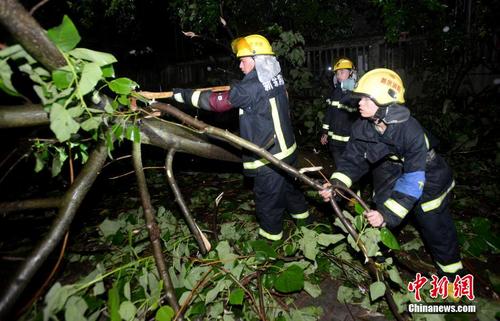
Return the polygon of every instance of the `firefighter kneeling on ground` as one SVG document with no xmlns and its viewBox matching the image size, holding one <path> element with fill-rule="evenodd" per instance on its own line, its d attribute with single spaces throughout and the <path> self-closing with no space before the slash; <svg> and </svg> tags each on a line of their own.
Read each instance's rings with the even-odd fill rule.
<svg viewBox="0 0 500 321">
<path fill-rule="evenodd" d="M 377 209 L 365 213 L 366 218 L 373 227 L 384 227 L 393 228 L 398 226 L 412 210 L 421 235 L 435 262 L 439 275 L 447 276 L 452 282 L 456 274 L 464 273 L 459 251 L 456 230 L 449 211 L 450 193 L 454 185 L 451 169 L 442 157 L 435 152 L 433 142 L 429 140 L 419 122 L 411 116 L 409 110 L 405 105 L 404 94 L 405 90 L 401 79 L 394 71 L 382 68 L 370 71 L 362 76 L 353 92 L 360 97 L 359 110 L 362 118 L 353 124 L 350 139 L 335 171 L 331 177 L 331 184 L 350 186 L 367 172 L 372 171 L 374 194 L 373 201 Z M 326 183 L 320 194 L 327 202 L 332 196 L 332 191 Z"/>
<path fill-rule="evenodd" d="M 297 158 L 297 147 L 290 119 L 288 97 L 280 66 L 267 39 L 260 35 L 251 35 L 235 39 L 232 43 L 232 48 L 240 62 L 239 67 L 245 75 L 241 81 L 232 85 L 230 91 L 222 92 L 203 91 L 192 89 L 174 89 L 174 99 L 179 102 L 209 111 L 223 112 L 233 108 L 239 108 L 239 120 L 241 137 L 257 145 L 288 164 L 295 165 Z M 254 153 L 243 150 L 243 162 L 244 174 L 254 178 L 254 191 L 257 217 L 260 225 L 259 234 L 270 240 L 278 240 L 282 238 L 283 232 L 283 215 L 285 210 L 294 218 L 302 221 L 302 224 L 309 223 L 309 216 L 308 207 L 303 194 L 299 189 L 296 182 L 290 176 L 274 167 L 265 159 L 259 159 Z"/>
</svg>

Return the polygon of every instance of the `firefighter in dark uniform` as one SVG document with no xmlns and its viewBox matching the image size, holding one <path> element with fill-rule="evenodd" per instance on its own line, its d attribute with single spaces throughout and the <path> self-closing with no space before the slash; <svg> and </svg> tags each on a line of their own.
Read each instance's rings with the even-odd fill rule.
<svg viewBox="0 0 500 321">
<path fill-rule="evenodd" d="M 374 203 L 377 209 L 364 213 L 371 226 L 392 228 L 398 226 L 412 210 L 423 238 L 435 262 L 439 274 L 453 279 L 457 273 L 462 274 L 463 270 L 459 252 L 456 230 L 449 210 L 450 192 L 454 186 L 454 182 L 451 169 L 442 157 L 436 153 L 418 121 L 410 115 L 409 109 L 404 104 L 404 87 L 401 79 L 394 71 L 384 68 L 371 70 L 362 77 L 353 92 L 360 97 L 359 110 L 362 118 L 356 121 L 353 125 L 349 142 L 336 170 L 331 177 L 332 184 L 342 184 L 348 187 L 371 169 L 373 175 L 374 195 Z M 327 188 L 319 192 L 326 201 L 333 195 L 331 189 Z"/>
<path fill-rule="evenodd" d="M 333 80 L 333 87 L 329 97 L 326 101 L 327 107 L 322 126 L 322 135 L 320 141 L 323 145 L 327 144 L 336 166 L 341 155 L 344 151 L 350 134 L 351 127 L 354 122 L 359 116 L 356 103 L 351 98 L 351 92 L 356 81 L 356 73 L 352 61 L 345 58 L 340 58 L 333 66 L 334 75 Z"/>
<path fill-rule="evenodd" d="M 190 89 L 174 89 L 174 98 L 179 102 L 210 111 L 221 112 L 234 108 L 239 108 L 240 136 L 266 150 L 282 161 L 294 165 L 297 159 L 297 147 L 291 123 L 288 98 L 280 66 L 267 39 L 260 35 L 250 35 L 235 39 L 232 43 L 232 48 L 240 62 L 240 68 L 245 75 L 241 81 L 231 86 L 230 90 L 226 92 L 201 91 Z M 283 217 L 285 210 L 294 218 L 308 223 L 309 216 L 308 207 L 303 194 L 297 187 L 297 182 L 287 175 L 274 167 L 266 159 L 259 159 L 254 153 L 243 151 L 243 167 L 245 175 L 254 177 L 254 189 L 257 217 L 260 225 L 259 234 L 270 240 L 281 240 L 283 229 Z"/>
</svg>

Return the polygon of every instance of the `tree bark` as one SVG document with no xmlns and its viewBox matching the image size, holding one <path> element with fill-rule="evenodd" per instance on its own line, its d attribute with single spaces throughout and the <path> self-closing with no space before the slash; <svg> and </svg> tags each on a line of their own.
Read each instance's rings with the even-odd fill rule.
<svg viewBox="0 0 500 321">
<path fill-rule="evenodd" d="M 240 157 L 225 149 L 209 142 L 206 136 L 174 123 L 170 122 L 161 121 L 153 119 L 145 119 L 141 125 L 142 143 L 153 145 L 167 150 L 175 147 L 177 151 L 199 156 L 206 158 L 234 162 L 241 162 Z"/>
<path fill-rule="evenodd" d="M 0 128 L 7 128 L 30 127 L 50 124 L 49 115 L 43 108 L 41 105 L 35 104 L 25 104 L 27 105 L 7 106 L 0 106 Z"/>
<path fill-rule="evenodd" d="M 17 0 L 0 0 L 0 22 L 25 49 L 31 56 L 49 70 L 53 70 L 66 65 L 66 61 L 55 45 L 47 38 L 45 31 L 37 22 L 25 9 Z"/>
<path fill-rule="evenodd" d="M 168 153 L 165 164 L 167 180 L 175 196 L 175 200 L 178 204 L 182 212 L 190 230 L 194 237 L 197 242 L 202 254 L 204 255 L 208 253 L 211 249 L 211 245 L 206 237 L 200 229 L 196 223 L 191 215 L 189 210 L 186 204 L 174 177 L 172 165 L 174 156 L 176 151 L 174 148 L 171 148 Z"/>
<path fill-rule="evenodd" d="M 168 272 L 163 254 L 161 243 L 160 230 L 156 222 L 145 177 L 142 164 L 141 147 L 141 143 L 133 143 L 133 163 L 136 175 L 141 201 L 148 231 L 155 261 L 159 275 L 163 281 L 165 286 L 167 300 L 173 309 L 178 312 L 180 308 L 176 297 L 174 288 Z M 181 315 L 178 320 L 183 320 Z"/>
<path fill-rule="evenodd" d="M 51 198 L 36 199 L 32 199 L 19 201 L 9 202 L 0 203 L 0 213 L 4 213 L 11 212 L 26 210 L 35 209 L 43 209 L 58 208 L 61 204 L 61 197 L 49 197 Z"/>
</svg>

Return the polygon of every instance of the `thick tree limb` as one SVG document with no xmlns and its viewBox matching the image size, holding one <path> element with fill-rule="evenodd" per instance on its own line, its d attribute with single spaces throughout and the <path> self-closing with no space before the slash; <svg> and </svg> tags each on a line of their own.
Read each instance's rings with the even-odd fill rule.
<svg viewBox="0 0 500 321">
<path fill-rule="evenodd" d="M 53 70 L 66 65 L 66 61 L 58 49 L 48 38 L 44 29 L 38 23 L 25 9 L 17 0 L 2 0 L 0 3 L 0 22 L 25 49 L 31 56 L 49 70 Z"/>
<path fill-rule="evenodd" d="M 10 202 L 6 202 L 0 203 L 0 213 L 4 213 L 11 212 L 26 210 L 37 209 L 43 209 L 58 208 L 61 204 L 63 200 L 59 197 L 52 197 L 48 198 L 34 199 Z"/>
<path fill-rule="evenodd" d="M 60 242 L 65 233 L 68 229 L 78 209 L 87 193 L 92 186 L 107 157 L 107 149 L 106 145 L 103 141 L 92 152 L 87 162 L 70 188 L 65 194 L 62 199 L 58 215 L 47 235 L 40 242 L 24 263 L 18 270 L 16 275 L 12 279 L 10 283 L 5 289 L 0 301 L 0 320 L 5 320 L 16 301 L 35 273 L 45 261 L 49 255 Z"/>
<path fill-rule="evenodd" d="M 41 105 L 35 104 L 25 104 L 27 105 L 7 106 L 0 106 L 0 128 L 7 128 L 30 127 L 50 124 L 49 115 L 43 108 Z"/>
<path fill-rule="evenodd" d="M 154 119 L 145 119 L 140 127 L 141 131 L 141 137 L 142 143 L 153 145 L 165 149 L 169 149 L 175 147 L 177 151 L 188 153 L 206 158 L 234 162 L 242 162 L 239 157 L 223 148 L 209 142 L 205 136 L 195 132 L 177 124 L 170 122 L 161 121 Z"/>
<path fill-rule="evenodd" d="M 141 144 L 133 142 L 133 162 L 140 194 L 142 205 L 151 243 L 153 250 L 153 254 L 159 274 L 163 281 L 165 286 L 167 300 L 171 306 L 176 312 L 180 309 L 179 304 L 175 295 L 175 291 L 166 266 L 165 260 L 163 256 L 162 248 L 160 238 L 160 231 L 153 213 L 153 209 L 151 204 L 150 195 L 147 186 L 142 164 L 141 148 Z M 182 320 L 182 316 L 180 316 L 178 320 Z"/>
<path fill-rule="evenodd" d="M 167 150 L 175 146 L 178 151 L 211 159 L 235 162 L 241 162 L 240 157 L 229 151 L 208 141 L 206 136 L 178 124 L 172 122 L 162 121 L 151 118 L 142 120 L 141 131 L 142 144 L 143 143 L 159 147 Z M 0 106 L 0 128 L 8 128 L 29 127 L 50 124 L 49 115 L 43 108 L 43 106 L 38 104 L 30 105 L 6 106 Z"/>
<path fill-rule="evenodd" d="M 178 204 L 191 232 L 195 238 L 201 251 L 204 255 L 208 253 L 211 248 L 211 244 L 203 233 L 198 226 L 192 217 L 182 195 L 174 177 L 172 168 L 173 158 L 176 152 L 174 148 L 169 150 L 167 155 L 165 167 L 166 169 L 166 174 L 168 182 L 175 196 L 175 200 Z"/>
</svg>

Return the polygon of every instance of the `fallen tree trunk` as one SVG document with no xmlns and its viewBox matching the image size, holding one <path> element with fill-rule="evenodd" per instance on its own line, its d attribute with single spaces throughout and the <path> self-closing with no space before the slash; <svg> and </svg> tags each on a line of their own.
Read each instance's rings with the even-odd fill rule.
<svg viewBox="0 0 500 321">
<path fill-rule="evenodd" d="M 142 120 L 141 131 L 141 142 L 168 150 L 174 146 L 178 151 L 191 154 L 206 158 L 220 160 L 235 162 L 240 162 L 241 160 L 239 156 L 235 154 L 236 150 L 231 152 L 221 147 L 210 142 L 206 135 L 197 132 L 176 123 L 150 118 Z M 49 118 L 49 114 L 44 110 L 42 105 L 36 104 L 28 104 L 30 105 L 7 106 L 0 106 L 0 128 L 12 128 L 31 127 L 50 124 Z"/>
</svg>

